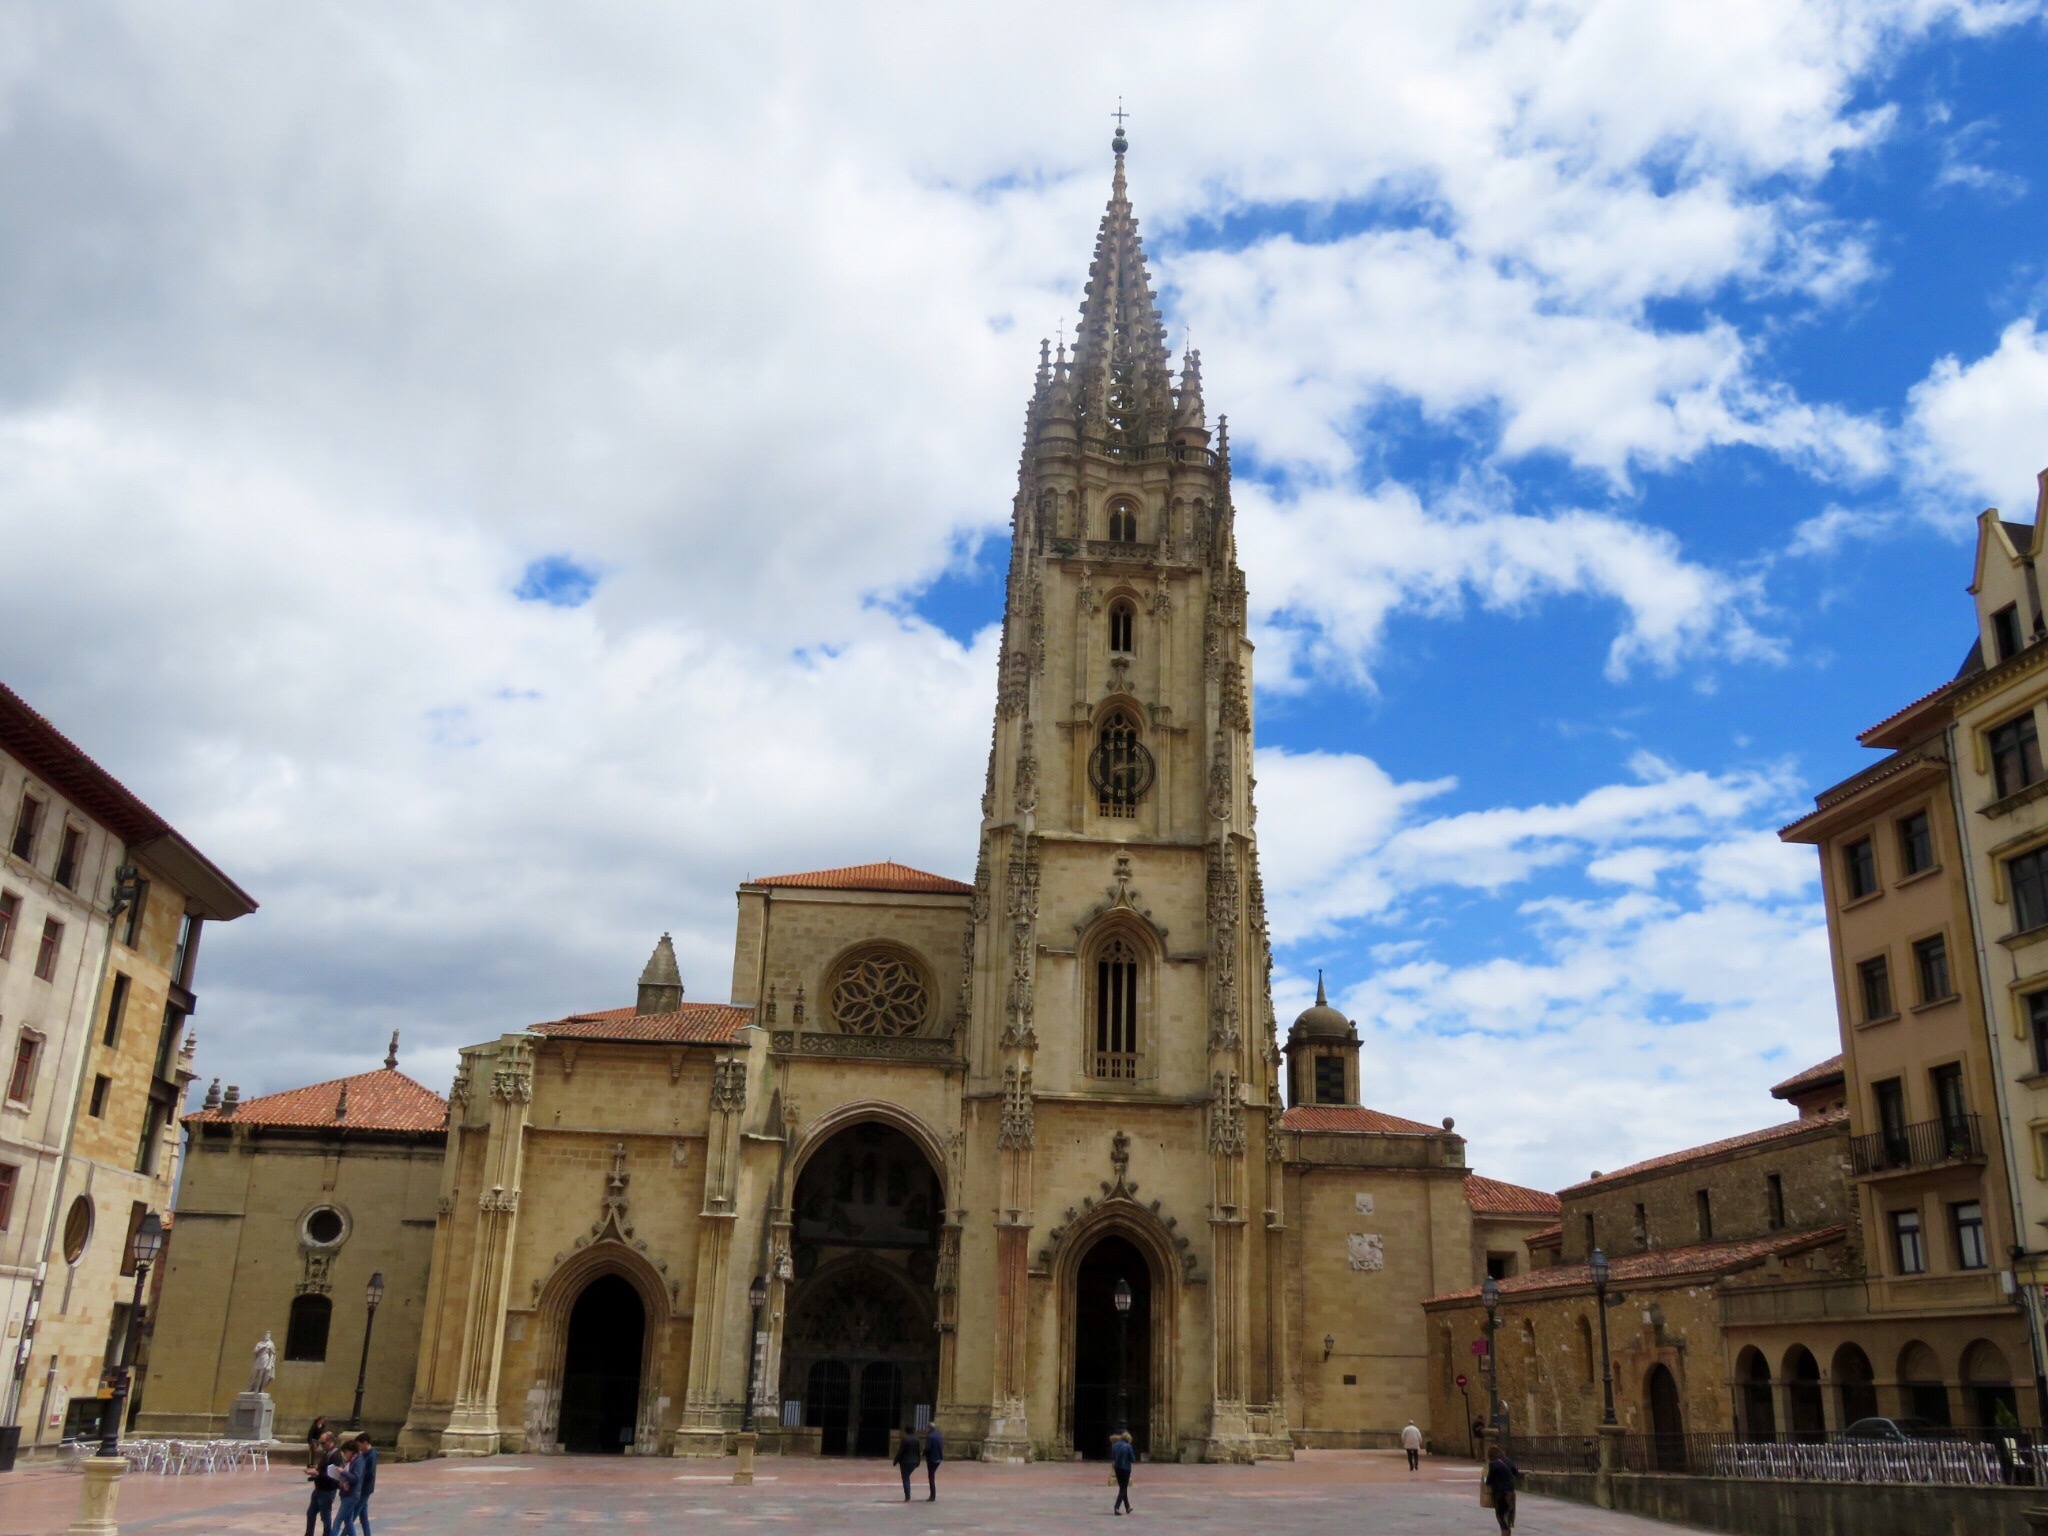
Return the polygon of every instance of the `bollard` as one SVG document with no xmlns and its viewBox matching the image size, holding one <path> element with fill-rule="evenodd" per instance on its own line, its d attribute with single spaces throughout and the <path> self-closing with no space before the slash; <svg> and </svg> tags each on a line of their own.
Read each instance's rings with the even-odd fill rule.
<svg viewBox="0 0 2048 1536">
<path fill-rule="evenodd" d="M 1621 1440 L 1623 1431 L 1620 1425 L 1604 1425 L 1599 1426 L 1598 1462 L 1593 1500 L 1598 1508 L 1613 1509 L 1613 1479 L 1621 1464 Z"/>
<path fill-rule="evenodd" d="M 68 1527 L 66 1536 L 117 1536 L 118 1530 L 115 1515 L 119 1483 L 128 1466 L 126 1458 L 94 1456 L 83 1463 L 83 1485 L 79 1518 Z"/>
<path fill-rule="evenodd" d="M 754 1460 L 757 1437 L 755 1431 L 743 1431 L 737 1437 L 737 1449 L 738 1463 L 732 1480 L 735 1485 L 751 1486 L 754 1481 Z"/>
</svg>

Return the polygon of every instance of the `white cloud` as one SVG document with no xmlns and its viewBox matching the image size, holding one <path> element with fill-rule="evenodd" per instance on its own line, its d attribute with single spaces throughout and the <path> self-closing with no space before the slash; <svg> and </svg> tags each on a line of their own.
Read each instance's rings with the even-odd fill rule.
<svg viewBox="0 0 2048 1536">
<path fill-rule="evenodd" d="M 1952 355 L 1941 358 L 1909 395 L 1909 434 L 1913 443 L 1913 461 L 1924 488 L 1928 515 L 1953 527 L 1966 527 L 1981 506 L 1960 502 L 1965 496 L 1999 507 L 2021 520 L 2030 514 L 2035 475 L 2048 461 L 2048 337 L 2031 317 L 2012 322 L 2002 331 L 1995 351 L 1966 364 Z"/>
</svg>

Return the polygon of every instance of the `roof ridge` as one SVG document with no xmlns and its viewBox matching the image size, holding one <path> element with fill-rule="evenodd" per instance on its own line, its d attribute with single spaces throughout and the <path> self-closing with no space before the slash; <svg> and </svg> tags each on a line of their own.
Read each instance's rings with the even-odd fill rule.
<svg viewBox="0 0 2048 1536">
<path fill-rule="evenodd" d="M 1674 1167 L 1694 1159 L 1745 1146 L 1759 1144 L 1795 1133 L 1841 1122 L 1847 1119 L 1847 1108 L 1837 1108 L 1812 1116 L 1802 1116 L 1747 1132 L 1739 1133 L 1707 1143 L 1658 1155 L 1599 1174 L 1566 1187 L 1560 1194 L 1568 1194 L 1659 1168 Z"/>
</svg>

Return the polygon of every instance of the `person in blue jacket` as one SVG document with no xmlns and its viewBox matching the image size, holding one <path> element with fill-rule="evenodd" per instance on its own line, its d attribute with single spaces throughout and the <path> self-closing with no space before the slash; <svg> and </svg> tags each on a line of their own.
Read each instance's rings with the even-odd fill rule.
<svg viewBox="0 0 2048 1536">
<path fill-rule="evenodd" d="M 1486 1482 L 1492 1493 L 1495 1514 L 1500 1532 L 1505 1536 L 1513 1530 L 1516 1512 L 1515 1494 L 1519 1470 L 1509 1458 L 1503 1448 L 1495 1446 L 1485 1476 Z"/>
<path fill-rule="evenodd" d="M 895 1457 L 895 1461 L 901 1475 L 904 1501 L 911 1501 L 911 1480 L 923 1457 L 921 1440 L 913 1426 L 904 1426 Z"/>
<path fill-rule="evenodd" d="M 1119 1492 L 1112 1512 L 1119 1515 L 1131 1513 L 1129 1493 L 1130 1476 L 1135 1462 L 1135 1450 L 1131 1436 L 1126 1432 L 1118 1432 L 1111 1437 L 1110 1458 Z"/>
</svg>

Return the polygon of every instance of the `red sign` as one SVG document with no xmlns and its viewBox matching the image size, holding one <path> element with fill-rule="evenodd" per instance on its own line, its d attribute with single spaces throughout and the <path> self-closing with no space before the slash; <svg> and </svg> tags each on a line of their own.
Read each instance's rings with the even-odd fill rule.
<svg viewBox="0 0 2048 1536">
<path fill-rule="evenodd" d="M 1471 1353 L 1475 1356 L 1483 1356 L 1487 1354 L 1487 1341 L 1482 1338 L 1473 1340 L 1471 1346 Z"/>
<path fill-rule="evenodd" d="M 1462 1390 L 1468 1385 L 1468 1378 L 1463 1374 L 1459 1374 L 1455 1379 L 1457 1387 Z"/>
</svg>

